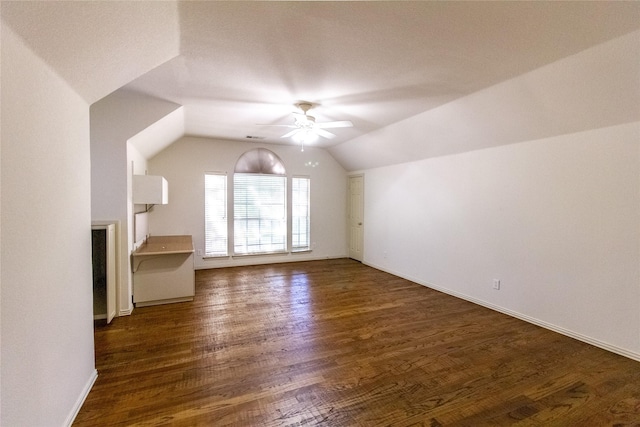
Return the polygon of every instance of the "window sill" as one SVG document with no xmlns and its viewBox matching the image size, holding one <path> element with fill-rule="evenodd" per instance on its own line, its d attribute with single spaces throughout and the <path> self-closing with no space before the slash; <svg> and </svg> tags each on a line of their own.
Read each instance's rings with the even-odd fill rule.
<svg viewBox="0 0 640 427">
<path fill-rule="evenodd" d="M 284 255 L 289 255 L 308 254 L 314 251 L 310 249 L 306 249 L 299 251 L 293 251 L 271 252 L 263 252 L 252 254 L 244 254 L 222 255 L 204 255 L 202 258 L 203 261 L 216 260 L 227 260 L 236 258 L 259 257 L 277 256 Z"/>
<path fill-rule="evenodd" d="M 236 258 L 241 259 L 239 258 L 256 257 L 275 256 L 288 255 L 307 254 L 313 252 L 309 248 L 308 250 L 286 251 L 277 252 L 261 253 L 244 254 L 222 255 L 208 255 L 202 256 L 202 260 L 227 260 Z"/>
<path fill-rule="evenodd" d="M 216 260 L 220 259 L 221 260 L 228 259 L 231 257 L 228 255 L 206 255 L 202 256 L 203 261 L 204 260 Z"/>
<path fill-rule="evenodd" d="M 255 257 L 258 256 L 273 256 L 286 255 L 290 253 L 287 251 L 280 251 L 278 252 L 266 252 L 258 253 L 238 254 L 234 254 L 230 257 L 235 258 Z"/>
</svg>

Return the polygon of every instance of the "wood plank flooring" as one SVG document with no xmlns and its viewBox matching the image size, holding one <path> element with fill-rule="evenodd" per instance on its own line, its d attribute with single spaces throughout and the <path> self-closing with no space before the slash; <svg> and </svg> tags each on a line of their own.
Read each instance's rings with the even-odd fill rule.
<svg viewBox="0 0 640 427">
<path fill-rule="evenodd" d="M 368 267 L 349 259 L 319 261 L 197 271 L 195 302 L 134 309 L 132 316 L 116 318 L 110 326 L 96 326 L 96 364 L 100 376 L 75 421 L 75 426 L 464 426 L 640 426 L 640 363 Z"/>
</svg>

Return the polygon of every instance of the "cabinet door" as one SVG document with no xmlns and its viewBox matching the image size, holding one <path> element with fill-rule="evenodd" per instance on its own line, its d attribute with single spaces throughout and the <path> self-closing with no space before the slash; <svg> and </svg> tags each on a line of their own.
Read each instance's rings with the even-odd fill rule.
<svg viewBox="0 0 640 427">
<path fill-rule="evenodd" d="M 195 290 L 193 253 L 175 253 L 144 256 L 134 256 L 133 293 L 136 307 L 166 303 L 188 301 L 193 300 Z"/>
</svg>

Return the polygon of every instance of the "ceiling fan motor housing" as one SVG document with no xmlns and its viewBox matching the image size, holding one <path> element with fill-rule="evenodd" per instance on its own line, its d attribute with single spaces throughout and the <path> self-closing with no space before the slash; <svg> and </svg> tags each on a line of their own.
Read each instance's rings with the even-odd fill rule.
<svg viewBox="0 0 640 427">
<path fill-rule="evenodd" d="M 311 103 L 307 102 L 301 102 L 296 105 L 299 109 L 303 111 L 306 116 L 307 112 L 314 106 Z"/>
<path fill-rule="evenodd" d="M 315 125 L 315 117 L 307 115 L 306 115 L 295 118 L 296 124 L 302 128 L 307 129 L 312 129 Z"/>
</svg>

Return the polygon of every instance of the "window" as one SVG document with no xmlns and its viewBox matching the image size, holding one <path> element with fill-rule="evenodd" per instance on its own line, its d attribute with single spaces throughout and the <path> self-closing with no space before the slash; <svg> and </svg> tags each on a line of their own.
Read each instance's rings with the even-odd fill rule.
<svg viewBox="0 0 640 427">
<path fill-rule="evenodd" d="M 292 252 L 310 250 L 310 179 L 307 177 L 294 177 L 292 180 Z"/>
<path fill-rule="evenodd" d="M 234 254 L 250 254 L 282 252 L 286 251 L 287 237 L 286 194 L 286 176 L 245 173 L 234 173 Z"/>
<path fill-rule="evenodd" d="M 257 148 L 246 152 L 238 159 L 234 171 L 231 191 L 227 187 L 227 175 L 223 173 L 205 173 L 205 257 L 229 256 L 229 250 L 234 255 L 244 255 L 278 253 L 285 253 L 291 245 L 291 252 L 310 251 L 310 177 L 293 177 L 289 182 L 283 163 L 275 153 L 263 148 Z M 291 200 L 288 200 L 288 186 L 290 182 L 291 188 Z M 227 204 L 227 195 L 231 195 L 232 199 Z M 288 214 L 292 219 L 288 225 Z"/>
<path fill-rule="evenodd" d="M 205 256 L 228 256 L 227 232 L 228 228 L 227 221 L 227 178 L 226 174 L 205 174 Z"/>
</svg>

